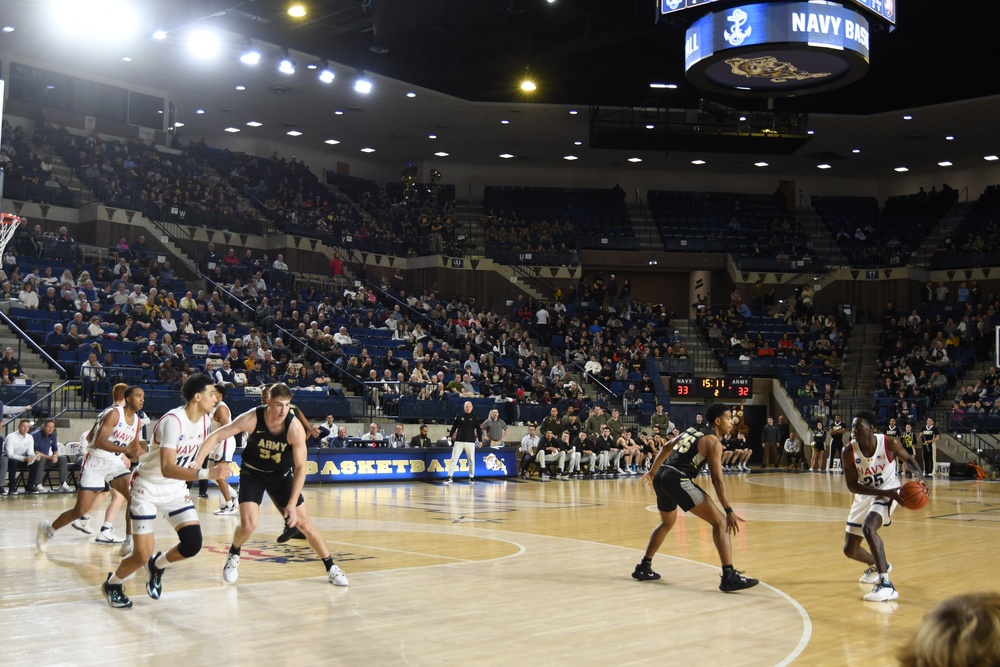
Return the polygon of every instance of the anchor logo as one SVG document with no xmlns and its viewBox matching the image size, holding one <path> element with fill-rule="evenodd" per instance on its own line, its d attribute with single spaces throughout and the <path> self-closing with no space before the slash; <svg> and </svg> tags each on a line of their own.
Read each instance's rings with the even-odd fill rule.
<svg viewBox="0 0 1000 667">
<path fill-rule="evenodd" d="M 727 17 L 727 21 L 731 22 L 733 26 L 731 31 L 725 29 L 724 36 L 726 42 L 735 47 L 740 45 L 752 34 L 752 26 L 748 26 L 744 32 L 743 27 L 749 18 L 747 13 L 742 9 L 737 8 Z"/>
</svg>

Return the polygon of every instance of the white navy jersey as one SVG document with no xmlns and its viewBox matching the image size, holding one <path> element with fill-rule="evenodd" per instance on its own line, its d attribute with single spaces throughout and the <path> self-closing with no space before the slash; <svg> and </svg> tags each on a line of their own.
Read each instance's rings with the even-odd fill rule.
<svg viewBox="0 0 1000 667">
<path fill-rule="evenodd" d="M 858 471 L 858 481 L 862 486 L 883 490 L 897 489 L 900 485 L 897 475 L 897 467 L 892 455 L 886 447 L 884 434 L 875 434 L 876 442 L 876 447 L 872 457 L 865 457 L 857 443 L 852 440 L 850 444 L 851 454 Z"/>
<path fill-rule="evenodd" d="M 228 409 L 224 401 L 220 401 L 209 415 L 209 433 L 222 429 L 229 424 L 222 424 L 216 421 L 216 414 L 220 407 L 225 407 Z M 221 443 L 228 451 L 233 451 L 236 443 L 236 436 L 231 436 Z M 230 419 L 232 419 L 232 413 L 230 409 Z M 222 446 L 217 446 L 217 449 L 222 449 Z"/>
<path fill-rule="evenodd" d="M 108 460 L 118 460 L 121 453 L 115 453 L 99 448 L 94 444 L 100 431 L 101 425 L 106 416 L 112 412 L 117 412 L 118 421 L 113 430 L 110 439 L 113 443 L 125 448 L 132 443 L 141 427 L 141 421 L 138 415 L 132 415 L 132 424 L 129 424 L 124 413 L 124 406 L 113 405 L 100 413 L 93 427 L 91 440 L 87 444 L 87 455 Z"/>
<path fill-rule="evenodd" d="M 149 451 L 140 457 L 138 466 L 135 471 L 137 476 L 150 483 L 187 485 L 185 481 L 163 477 L 160 464 L 160 449 L 176 449 L 176 464 L 181 467 L 187 467 L 194 459 L 199 449 L 209 432 L 209 415 L 204 415 L 193 422 L 187 417 L 185 407 L 181 406 L 166 413 L 157 422 L 153 430 L 153 439 L 150 444 Z"/>
</svg>

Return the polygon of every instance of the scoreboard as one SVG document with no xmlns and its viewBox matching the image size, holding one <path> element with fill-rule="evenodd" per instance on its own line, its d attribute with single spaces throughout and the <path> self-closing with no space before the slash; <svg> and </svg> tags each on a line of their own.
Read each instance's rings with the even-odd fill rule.
<svg viewBox="0 0 1000 667">
<path fill-rule="evenodd" d="M 670 380 L 670 396 L 674 399 L 723 399 L 744 400 L 752 398 L 752 378 L 748 376 L 672 376 Z"/>
<path fill-rule="evenodd" d="M 893 25 L 896 23 L 895 6 L 895 0 L 843 0 L 844 2 L 859 5 L 874 14 Z M 660 14 L 666 14 L 698 7 L 716 2 L 719 0 L 660 0 Z"/>
</svg>

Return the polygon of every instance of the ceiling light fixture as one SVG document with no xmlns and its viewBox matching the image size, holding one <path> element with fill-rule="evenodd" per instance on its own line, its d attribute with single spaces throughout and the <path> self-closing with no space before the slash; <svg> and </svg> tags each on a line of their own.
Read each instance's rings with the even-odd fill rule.
<svg viewBox="0 0 1000 667">
<path fill-rule="evenodd" d="M 253 47 L 252 42 L 248 37 L 246 48 L 240 56 L 240 61 L 247 65 L 257 65 L 261 59 L 261 54 L 259 50 Z"/>
<path fill-rule="evenodd" d="M 322 68 L 318 75 L 319 80 L 324 83 L 328 84 L 333 82 L 335 78 L 335 73 L 330 69 L 328 61 L 324 58 L 322 61 Z"/>
<path fill-rule="evenodd" d="M 764 161 L 759 161 L 754 163 L 754 166 L 759 167 L 766 167 L 770 164 Z"/>
<path fill-rule="evenodd" d="M 907 114 L 903 116 L 903 120 L 908 121 L 912 120 L 914 116 Z"/>
<path fill-rule="evenodd" d="M 570 110 L 569 113 L 571 115 L 577 115 L 578 113 L 578 111 L 576 110 Z"/>
<path fill-rule="evenodd" d="M 635 157 L 631 157 L 627 159 L 628 162 L 633 163 L 641 163 L 643 160 L 641 158 Z"/>
<path fill-rule="evenodd" d="M 852 153 L 856 154 L 860 154 L 861 152 L 861 150 L 856 148 L 852 150 Z"/>
<path fill-rule="evenodd" d="M 13 32 L 15 30 L 13 26 L 9 25 L 5 25 L 2 29 L 2 32 L 7 33 Z"/>
<path fill-rule="evenodd" d="M 182 122 L 175 122 L 174 125 L 175 129 L 176 128 L 184 127 L 186 125 Z"/>
<path fill-rule="evenodd" d="M 410 98 L 414 98 L 416 97 L 416 93 L 411 91 L 406 93 L 406 97 Z"/>
<path fill-rule="evenodd" d="M 996 161 L 1000 158 L 996 155 L 988 155 L 983 158 L 987 161 Z"/>
<path fill-rule="evenodd" d="M 900 166 L 902 167 L 897 167 L 893 170 L 899 173 L 904 173 L 909 171 L 908 167 L 904 167 Z"/>
<path fill-rule="evenodd" d="M 218 54 L 220 48 L 220 43 L 216 34 L 206 29 L 198 29 L 190 33 L 187 40 L 188 47 L 192 54 L 199 58 L 206 59 L 211 58 Z"/>
<path fill-rule="evenodd" d="M 283 57 L 279 63 L 278 70 L 282 73 L 289 75 L 294 74 L 296 70 L 296 64 L 290 57 L 289 51 L 286 47 L 283 51 Z"/>
<path fill-rule="evenodd" d="M 526 65 L 524 74 L 519 85 L 519 87 L 522 92 L 530 93 L 537 90 L 537 86 L 530 72 L 530 67 Z"/>
<path fill-rule="evenodd" d="M 428 138 L 432 140 L 437 139 L 437 135 L 435 134 L 430 134 L 429 133 Z"/>
<path fill-rule="evenodd" d="M 650 83 L 650 88 L 655 89 L 677 89 L 677 84 L 659 83 Z"/>
<path fill-rule="evenodd" d="M 434 153 L 434 155 L 440 157 L 445 157 L 449 156 L 449 153 L 443 151 L 439 151 Z"/>
<path fill-rule="evenodd" d="M 938 163 L 938 166 L 945 167 L 949 167 L 953 166 L 953 163 L 949 161 L 942 161 Z"/>
<path fill-rule="evenodd" d="M 956 138 L 952 135 L 946 135 L 945 138 L 946 141 L 952 141 Z"/>
<path fill-rule="evenodd" d="M 167 36 L 167 32 L 163 30 L 157 30 L 152 33 L 153 39 L 160 41 L 165 40 Z"/>
<path fill-rule="evenodd" d="M 368 147 L 365 147 L 359 150 L 362 152 L 365 153 L 373 153 L 377 150 L 376 149 Z"/>
<path fill-rule="evenodd" d="M 821 164 L 817 165 L 817 168 L 823 170 L 832 169 L 831 165 L 827 164 L 823 163 L 825 164 Z"/>
<path fill-rule="evenodd" d="M 572 143 L 576 146 L 578 146 L 582 145 L 583 142 L 581 140 L 577 140 Z"/>
<path fill-rule="evenodd" d="M 324 143 L 331 145 L 336 145 L 342 143 L 338 140 L 334 139 L 326 139 Z"/>
<path fill-rule="evenodd" d="M 246 86 L 244 85 L 237 85 L 235 88 L 236 91 L 244 91 L 246 90 Z"/>
<path fill-rule="evenodd" d="M 301 18 L 306 16 L 306 10 L 304 6 L 300 4 L 296 4 L 291 6 L 288 10 L 289 15 L 295 18 Z"/>
<path fill-rule="evenodd" d="M 239 128 L 231 127 L 227 127 L 224 131 L 231 133 L 237 133 L 241 131 Z"/>
<path fill-rule="evenodd" d="M 254 127 L 258 127 L 262 126 L 262 123 L 257 121 L 250 121 L 246 123 L 247 126 Z"/>
<path fill-rule="evenodd" d="M 515 156 L 509 153 L 503 153 L 498 156 L 501 158 L 506 159 L 510 159 L 515 157 Z"/>
<path fill-rule="evenodd" d="M 363 70 L 358 69 L 358 75 L 354 84 L 354 90 L 360 94 L 369 94 L 373 88 L 372 83 L 365 75 Z"/>
<path fill-rule="evenodd" d="M 578 156 L 572 155 L 567 155 L 562 158 L 565 160 L 570 161 L 574 161 L 579 159 Z"/>
<path fill-rule="evenodd" d="M 197 108 L 195 112 L 197 115 L 201 115 L 205 114 L 205 110 L 202 108 Z"/>
<path fill-rule="evenodd" d="M 504 125 L 507 125 L 511 122 L 508 120 L 505 119 L 500 121 L 500 123 Z"/>
<path fill-rule="evenodd" d="M 702 165 L 706 164 L 706 161 L 700 159 L 696 159 L 691 161 L 691 164 L 696 165 Z"/>
<path fill-rule="evenodd" d="M 302 132 L 297 130 L 291 130 L 286 133 L 288 136 L 297 137 L 302 135 Z"/>
</svg>

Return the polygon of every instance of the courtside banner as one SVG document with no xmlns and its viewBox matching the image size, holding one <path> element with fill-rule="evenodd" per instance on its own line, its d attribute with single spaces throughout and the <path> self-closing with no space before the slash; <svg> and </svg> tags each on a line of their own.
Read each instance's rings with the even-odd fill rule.
<svg viewBox="0 0 1000 667">
<path fill-rule="evenodd" d="M 308 455 L 306 483 L 326 483 L 372 481 L 422 481 L 443 480 L 447 477 L 452 448 L 432 448 L 424 449 L 353 448 L 335 450 L 311 449 Z M 515 477 L 517 473 L 516 449 L 500 449 L 476 448 L 476 479 Z M 463 454 L 454 472 L 454 477 L 457 481 L 469 476 L 469 464 Z M 241 452 L 236 452 L 232 464 L 234 474 L 228 481 L 233 484 L 239 484 L 239 469 L 242 461 Z"/>
</svg>

